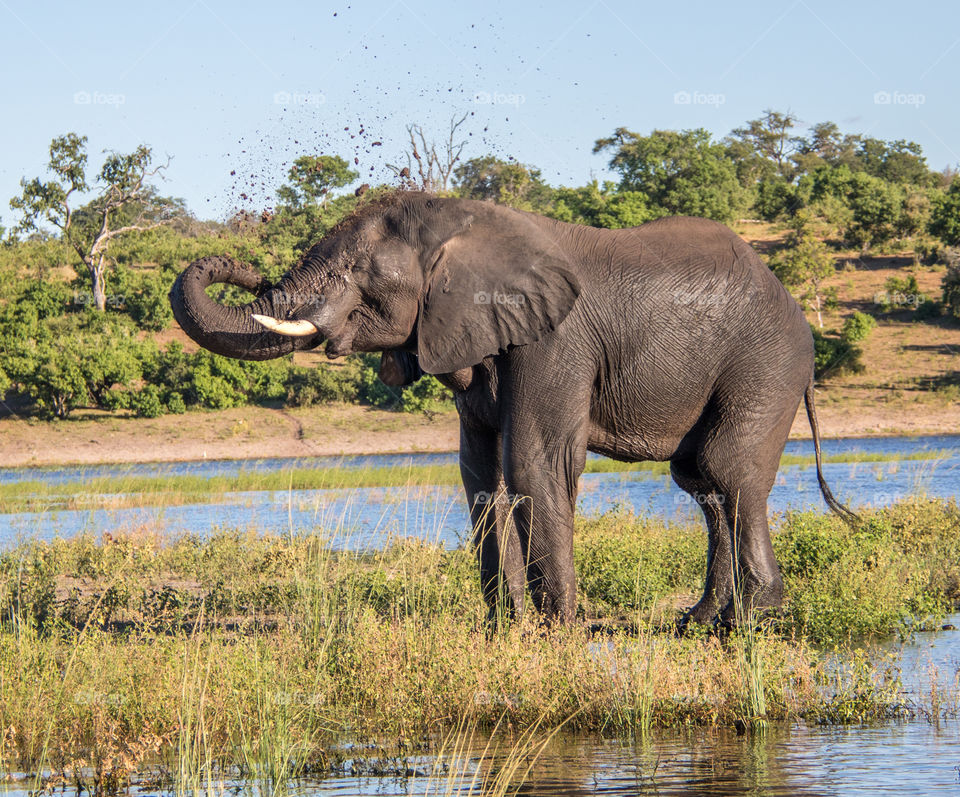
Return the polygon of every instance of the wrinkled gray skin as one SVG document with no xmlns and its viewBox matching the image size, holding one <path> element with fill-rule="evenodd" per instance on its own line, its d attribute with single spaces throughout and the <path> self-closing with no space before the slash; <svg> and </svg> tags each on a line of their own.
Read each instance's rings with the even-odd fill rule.
<svg viewBox="0 0 960 797">
<path fill-rule="evenodd" d="M 702 599 L 687 612 L 688 622 L 734 621 L 733 593 L 739 586 L 747 607 L 776 607 L 782 601 L 782 582 L 767 528 L 767 500 L 799 401 L 805 398 L 820 462 L 813 397 L 813 347 L 810 329 L 797 304 L 747 244 L 721 224 L 697 218 L 666 218 L 629 230 L 603 230 L 567 224 L 492 204 L 403 193 L 350 219 L 314 246 L 276 286 L 266 286 L 251 270 L 224 257 L 197 260 L 179 277 L 170 294 L 175 316 L 185 331 L 207 349 L 236 358 L 265 359 L 325 343 L 328 357 L 382 350 L 381 378 L 390 385 L 408 384 L 431 372 L 454 391 L 461 422 L 461 471 L 474 525 L 484 594 L 492 610 L 520 611 L 526 583 L 536 606 L 547 618 L 566 622 L 576 616 L 573 521 L 578 482 L 588 449 L 623 461 L 670 461 L 673 480 L 702 507 L 708 530 L 707 574 Z M 203 289 L 214 282 L 241 285 L 260 297 L 246 307 L 226 308 L 209 299 Z M 313 322 L 317 334 L 295 338 L 266 331 L 252 314 Z M 820 476 L 825 499 L 836 512 L 847 513 L 833 498 Z"/>
</svg>

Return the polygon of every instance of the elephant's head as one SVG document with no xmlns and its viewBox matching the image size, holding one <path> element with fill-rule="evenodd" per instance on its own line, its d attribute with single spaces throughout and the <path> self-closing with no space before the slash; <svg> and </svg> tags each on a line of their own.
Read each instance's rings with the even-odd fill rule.
<svg viewBox="0 0 960 797">
<path fill-rule="evenodd" d="M 175 316 L 186 333 L 204 347 L 230 357 L 259 360 L 325 344 L 326 355 L 333 358 L 356 352 L 384 351 L 380 377 L 390 384 L 409 384 L 424 372 L 438 374 L 456 372 L 510 347 L 532 342 L 556 328 L 571 310 L 580 289 L 569 262 L 542 218 L 483 203 L 406 193 L 369 205 L 340 224 L 305 254 L 300 263 L 270 287 L 251 269 L 225 257 L 207 257 L 194 262 L 179 276 L 169 295 Z M 236 284 L 258 296 L 244 307 L 226 307 L 208 297 L 204 288 L 215 283 Z"/>
</svg>

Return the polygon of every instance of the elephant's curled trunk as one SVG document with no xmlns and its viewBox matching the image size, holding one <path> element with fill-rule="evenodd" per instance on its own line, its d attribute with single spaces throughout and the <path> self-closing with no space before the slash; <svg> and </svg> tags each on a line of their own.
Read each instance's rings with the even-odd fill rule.
<svg viewBox="0 0 960 797">
<path fill-rule="evenodd" d="M 179 276 L 171 289 L 169 297 L 174 316 L 186 334 L 203 347 L 216 353 L 235 358 L 251 360 L 264 360 L 278 357 L 311 345 L 303 338 L 295 338 L 268 331 L 251 316 L 256 315 L 282 317 L 287 302 L 282 301 L 282 291 L 269 285 L 264 278 L 248 266 L 226 256 L 210 256 L 194 261 Z M 228 284 L 241 287 L 259 297 L 247 305 L 235 307 L 220 304 L 207 295 L 205 289 L 212 284 Z"/>
</svg>

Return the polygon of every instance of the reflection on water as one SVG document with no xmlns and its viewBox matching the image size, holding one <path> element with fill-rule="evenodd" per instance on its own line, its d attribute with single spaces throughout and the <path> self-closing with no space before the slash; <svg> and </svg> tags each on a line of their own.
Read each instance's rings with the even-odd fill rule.
<svg viewBox="0 0 960 797">
<path fill-rule="evenodd" d="M 322 779 L 303 779 L 288 785 L 287 795 L 325 797 L 444 795 L 516 794 L 531 797 L 557 797 L 649 795 L 695 797 L 775 797 L 843 795 L 960 795 L 960 726 L 955 722 L 936 724 L 911 722 L 868 726 L 821 727 L 802 723 L 774 726 L 762 733 L 739 735 L 731 730 L 697 728 L 685 731 L 657 732 L 642 740 L 606 739 L 595 736 L 557 736 L 544 745 L 533 744 L 534 755 L 509 754 L 510 737 L 488 748 L 481 738 L 451 761 L 421 756 L 387 760 L 381 774 L 355 774 L 370 771 L 364 766 L 354 767 L 350 755 L 362 754 L 345 747 L 347 759 L 340 770 Z M 214 794 L 277 794 L 264 783 L 216 778 Z M 28 797 L 27 780 L 5 784 L 4 794 Z M 139 786 L 134 782 L 130 793 L 172 795 L 176 789 Z M 491 788 L 498 774 L 511 773 L 506 789 Z"/>
<path fill-rule="evenodd" d="M 574 741 L 547 750 L 531 775 L 531 782 L 518 793 L 531 795 L 644 794 L 671 795 L 794 795 L 959 793 L 956 765 L 960 764 L 960 728 L 955 724 L 938 728 L 927 724 L 913 723 L 880 727 L 824 728 L 802 725 L 768 729 L 764 735 L 738 736 L 733 732 L 701 730 L 683 734 L 659 734 L 646 743 Z"/>
</svg>

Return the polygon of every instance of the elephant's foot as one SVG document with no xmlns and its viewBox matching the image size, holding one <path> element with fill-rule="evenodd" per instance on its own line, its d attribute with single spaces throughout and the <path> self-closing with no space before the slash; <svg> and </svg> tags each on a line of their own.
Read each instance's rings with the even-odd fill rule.
<svg viewBox="0 0 960 797">
<path fill-rule="evenodd" d="M 695 605 L 684 611 L 677 623 L 677 630 L 681 635 L 692 625 L 703 625 L 710 626 L 716 624 L 721 611 L 721 606 L 728 601 L 720 602 L 715 592 L 702 597 Z"/>
<path fill-rule="evenodd" d="M 782 580 L 778 577 L 774 580 L 762 585 L 748 583 L 744 585 L 744 593 L 742 597 L 732 596 L 719 614 L 719 623 L 721 627 L 730 628 L 751 624 L 771 610 L 779 609 L 783 603 L 783 587 Z"/>
</svg>

